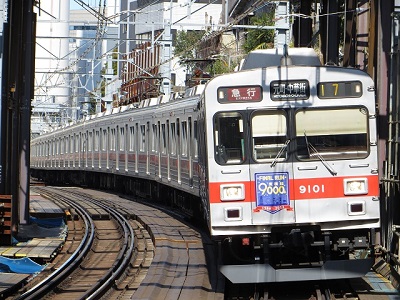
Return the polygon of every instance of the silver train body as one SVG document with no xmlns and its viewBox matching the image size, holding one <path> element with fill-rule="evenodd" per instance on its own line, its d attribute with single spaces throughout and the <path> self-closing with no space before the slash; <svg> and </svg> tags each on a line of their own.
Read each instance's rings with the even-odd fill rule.
<svg viewBox="0 0 400 300">
<path fill-rule="evenodd" d="M 31 143 L 31 175 L 47 181 L 111 188 L 130 193 L 147 195 L 154 202 L 165 200 L 187 212 L 206 220 L 211 236 L 219 246 L 220 258 L 220 272 L 233 283 L 250 283 L 347 278 L 364 276 L 374 262 L 374 247 L 379 239 L 380 211 L 375 99 L 374 83 L 368 75 L 360 70 L 320 65 L 299 50 L 293 50 L 292 65 L 280 63 L 282 54 L 272 51 L 255 53 L 240 71 L 215 77 L 205 84 L 192 89 L 182 98 L 165 101 L 163 97 L 148 100 L 138 108 L 126 107 L 107 115 L 96 115 L 78 123 L 63 127 L 33 139 Z"/>
</svg>

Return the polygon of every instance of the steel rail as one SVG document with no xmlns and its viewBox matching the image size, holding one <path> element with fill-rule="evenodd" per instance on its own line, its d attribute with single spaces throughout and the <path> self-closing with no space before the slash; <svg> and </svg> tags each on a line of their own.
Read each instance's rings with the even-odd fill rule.
<svg viewBox="0 0 400 300">
<path fill-rule="evenodd" d="M 55 288 L 68 275 L 78 266 L 90 250 L 95 238 L 95 228 L 94 223 L 92 219 L 88 213 L 79 205 L 58 194 L 56 195 L 63 197 L 63 202 L 64 201 L 76 209 L 78 213 L 83 220 L 85 225 L 85 234 L 80 244 L 77 249 L 65 263 L 60 266 L 57 270 L 52 273 L 42 281 L 20 296 L 18 299 L 24 299 L 33 300 L 41 298 Z"/>
<path fill-rule="evenodd" d="M 129 264 L 134 252 L 134 232 L 132 227 L 127 219 L 120 213 L 116 210 L 107 206 L 99 201 L 94 200 L 88 197 L 87 200 L 101 207 L 109 212 L 113 218 L 117 220 L 120 224 L 123 230 L 124 234 L 124 241 L 123 246 L 117 258 L 116 262 L 107 274 L 106 274 L 89 290 L 79 299 L 97 299 L 102 296 L 114 285 L 116 281 L 125 271 Z M 84 194 L 80 194 L 81 198 Z"/>
</svg>

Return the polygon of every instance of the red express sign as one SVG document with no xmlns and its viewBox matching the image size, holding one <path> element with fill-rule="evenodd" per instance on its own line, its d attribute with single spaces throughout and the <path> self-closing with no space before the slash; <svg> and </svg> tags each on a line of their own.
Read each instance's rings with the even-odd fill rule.
<svg viewBox="0 0 400 300">
<path fill-rule="evenodd" d="M 219 102 L 223 103 L 232 102 L 250 102 L 261 101 L 262 99 L 262 91 L 260 86 L 246 86 L 244 87 L 232 87 L 220 88 L 218 91 L 218 98 Z"/>
</svg>

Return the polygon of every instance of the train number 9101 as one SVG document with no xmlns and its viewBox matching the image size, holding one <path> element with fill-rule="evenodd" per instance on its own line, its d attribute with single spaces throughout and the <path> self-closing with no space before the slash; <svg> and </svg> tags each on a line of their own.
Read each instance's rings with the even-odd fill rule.
<svg viewBox="0 0 400 300">
<path fill-rule="evenodd" d="M 299 192 L 302 194 L 309 193 L 324 193 L 325 191 L 325 187 L 322 183 L 322 185 L 315 184 L 317 185 L 303 185 L 299 186 Z"/>
</svg>

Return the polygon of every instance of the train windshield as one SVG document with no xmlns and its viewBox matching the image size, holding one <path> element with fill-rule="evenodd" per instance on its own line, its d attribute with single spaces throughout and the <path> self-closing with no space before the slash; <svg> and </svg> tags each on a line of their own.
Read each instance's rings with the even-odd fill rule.
<svg viewBox="0 0 400 300">
<path fill-rule="evenodd" d="M 297 157 L 301 160 L 313 160 L 324 159 L 328 160 L 337 159 L 365 158 L 368 154 L 368 113 L 366 109 L 361 106 L 356 108 L 332 109 L 310 109 L 297 111 L 295 118 L 297 148 Z"/>
<path fill-rule="evenodd" d="M 242 115 L 236 112 L 225 112 L 216 114 L 214 118 L 214 143 L 215 155 L 216 161 L 220 164 L 238 164 L 243 162 L 244 158 L 244 139 L 243 119 Z"/>
<path fill-rule="evenodd" d="M 287 117 L 283 111 L 262 111 L 254 114 L 251 120 L 251 126 L 253 157 L 257 162 L 276 161 L 281 161 L 286 159 L 287 155 L 287 147 L 288 142 L 287 133 Z"/>
<path fill-rule="evenodd" d="M 271 163 L 271 167 L 280 162 L 285 161 L 293 154 L 300 161 L 317 160 L 358 159 L 367 157 L 369 152 L 368 121 L 368 110 L 364 107 L 352 108 L 341 108 L 299 109 L 293 114 L 283 110 L 266 110 L 254 111 L 251 115 L 238 112 L 225 112 L 217 113 L 214 118 L 214 147 L 216 162 L 222 165 L 231 164 L 240 164 L 244 162 L 246 155 L 245 150 L 250 148 L 253 160 L 257 163 Z M 244 124 L 250 124 L 251 139 L 245 141 L 245 133 Z M 248 123 L 247 116 L 251 116 Z"/>
</svg>

